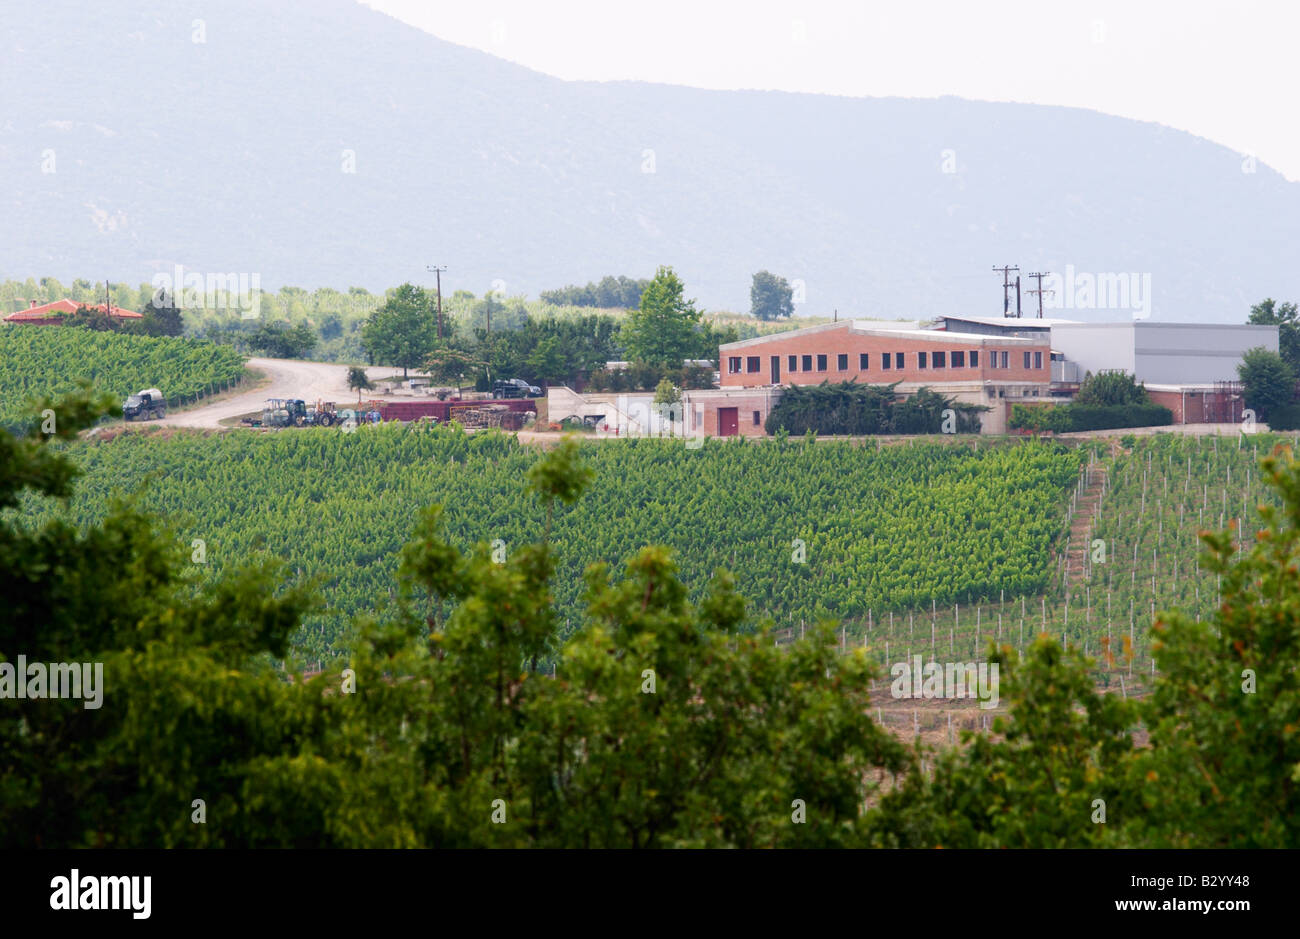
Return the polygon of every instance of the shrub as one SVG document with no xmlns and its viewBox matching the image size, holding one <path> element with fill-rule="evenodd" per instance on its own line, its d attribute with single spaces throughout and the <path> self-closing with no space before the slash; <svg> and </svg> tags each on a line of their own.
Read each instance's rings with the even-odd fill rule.
<svg viewBox="0 0 1300 939">
<path fill-rule="evenodd" d="M 1289 404 L 1274 408 L 1267 420 L 1270 430 L 1281 431 L 1289 431 L 1300 430 L 1300 404 Z"/>
<path fill-rule="evenodd" d="M 765 431 L 772 436 L 782 429 L 791 434 L 815 433 L 829 435 L 920 434 L 945 432 L 945 411 L 952 411 L 954 420 L 952 430 L 957 433 L 976 433 L 979 429 L 978 413 L 990 408 L 953 401 L 927 388 L 901 400 L 895 390 L 896 385 L 860 385 L 852 381 L 832 385 L 824 381 L 818 386 L 794 386 L 785 391 L 780 401 L 771 411 L 765 424 Z"/>
<path fill-rule="evenodd" d="M 1077 404 L 1036 406 L 1014 405 L 1012 411 L 1011 426 L 1035 431 L 1072 432 L 1128 427 L 1161 426 L 1173 424 L 1173 413 L 1165 406 L 1150 404 L 1134 404 L 1105 406 Z"/>
<path fill-rule="evenodd" d="M 1096 406 L 1111 406 L 1137 404 L 1146 404 L 1149 400 L 1145 385 L 1137 382 L 1134 376 L 1121 371 L 1105 371 L 1085 378 L 1076 396 L 1075 403 Z"/>
</svg>

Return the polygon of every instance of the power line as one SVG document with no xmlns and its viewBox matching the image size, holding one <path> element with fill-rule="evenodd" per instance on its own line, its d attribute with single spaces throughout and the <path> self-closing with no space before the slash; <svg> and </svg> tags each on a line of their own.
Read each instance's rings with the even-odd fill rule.
<svg viewBox="0 0 1300 939">
<path fill-rule="evenodd" d="M 1009 278 L 1009 272 L 1014 271 L 1019 272 L 1019 266 L 1002 266 L 1004 267 L 992 266 L 994 272 L 1001 271 L 1004 275 L 1004 317 L 1010 317 L 1010 302 L 1009 291 L 1012 284 Z M 1018 319 L 1020 315 L 1019 274 L 1016 279 L 1015 284 L 1017 291 L 1017 311 L 1016 316 Z"/>
<path fill-rule="evenodd" d="M 1028 278 L 1036 278 L 1038 286 L 1037 289 L 1026 291 L 1032 295 L 1037 295 L 1038 299 L 1038 318 L 1043 318 L 1043 297 L 1044 293 L 1051 295 L 1056 292 L 1051 289 L 1044 290 L 1042 287 L 1042 279 L 1046 276 L 1050 276 L 1050 272 L 1034 272 L 1025 274 Z"/>
<path fill-rule="evenodd" d="M 444 266 L 429 265 L 426 269 L 430 272 L 434 272 L 436 275 L 438 330 L 438 339 L 441 343 L 443 336 L 443 325 L 441 295 L 440 284 L 440 274 L 448 268 Z"/>
</svg>

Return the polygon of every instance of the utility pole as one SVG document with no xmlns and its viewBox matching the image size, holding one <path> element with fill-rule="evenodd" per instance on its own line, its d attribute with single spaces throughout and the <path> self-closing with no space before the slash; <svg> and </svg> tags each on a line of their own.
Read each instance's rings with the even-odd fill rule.
<svg viewBox="0 0 1300 939">
<path fill-rule="evenodd" d="M 1002 266 L 1004 267 L 993 266 L 992 269 L 995 272 L 1001 271 L 1004 275 L 1004 317 L 1010 318 L 1009 290 L 1012 285 L 1008 275 L 1012 271 L 1020 272 L 1018 266 Z M 1019 301 L 1018 299 L 1017 310 L 1017 318 L 1019 315 Z M 1017 290 L 1019 290 L 1018 283 L 1020 278 L 1017 278 Z"/>
<path fill-rule="evenodd" d="M 1043 297 L 1044 291 L 1042 287 L 1042 280 L 1044 276 L 1049 276 L 1051 272 L 1035 272 L 1026 274 L 1027 277 L 1036 279 L 1038 285 L 1037 289 L 1026 291 L 1032 295 L 1037 295 L 1038 299 L 1038 319 L 1043 318 Z M 1048 289 L 1047 294 L 1054 294 L 1054 290 Z"/>
<path fill-rule="evenodd" d="M 441 343 L 443 336 L 443 326 L 440 281 L 440 273 L 446 270 L 445 266 L 430 265 L 425 269 L 436 274 L 438 330 L 438 339 Z"/>
</svg>

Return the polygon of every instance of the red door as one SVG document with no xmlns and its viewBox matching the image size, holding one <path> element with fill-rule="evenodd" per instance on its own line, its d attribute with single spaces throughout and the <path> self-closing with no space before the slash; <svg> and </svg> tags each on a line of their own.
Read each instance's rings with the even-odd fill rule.
<svg viewBox="0 0 1300 939">
<path fill-rule="evenodd" d="M 734 407 L 729 408 L 719 408 L 718 411 L 719 436 L 732 436 L 737 435 L 738 429 L 738 409 Z"/>
</svg>

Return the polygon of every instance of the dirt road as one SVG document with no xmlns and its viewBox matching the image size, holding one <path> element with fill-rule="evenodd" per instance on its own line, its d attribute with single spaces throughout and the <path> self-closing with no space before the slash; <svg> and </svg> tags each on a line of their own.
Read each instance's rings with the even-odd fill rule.
<svg viewBox="0 0 1300 939">
<path fill-rule="evenodd" d="M 181 427 L 218 428 L 221 421 L 251 412 L 261 412 L 267 398 L 300 398 L 312 404 L 319 400 L 332 401 L 343 407 L 356 400 L 356 392 L 347 387 L 347 365 L 263 358 L 251 358 L 246 362 L 249 368 L 266 376 L 269 382 L 250 382 L 249 390 L 223 396 L 211 403 L 204 403 L 183 412 L 174 412 L 158 423 Z M 369 378 L 392 375 L 395 371 L 390 367 L 374 367 L 366 370 Z M 366 393 L 366 399 L 374 397 L 373 393 Z"/>
</svg>

